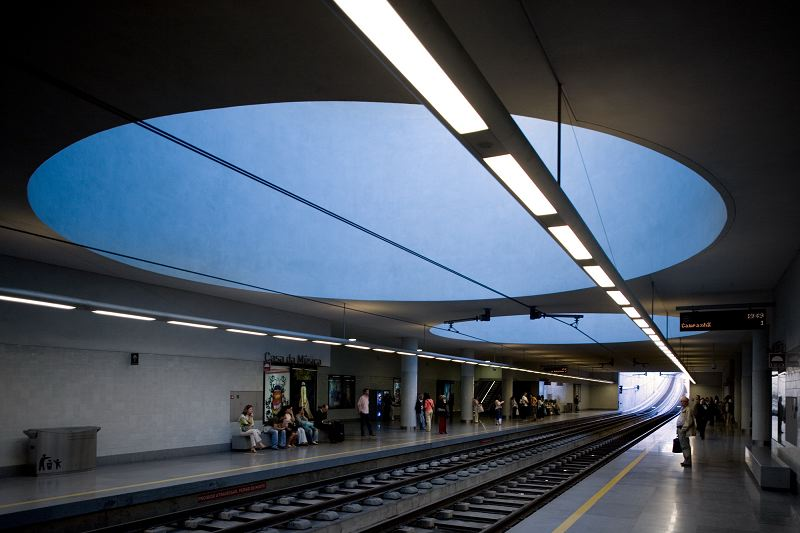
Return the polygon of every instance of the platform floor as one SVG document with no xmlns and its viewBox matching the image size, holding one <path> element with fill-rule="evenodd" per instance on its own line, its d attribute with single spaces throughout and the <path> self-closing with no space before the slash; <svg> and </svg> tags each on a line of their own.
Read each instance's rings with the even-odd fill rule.
<svg viewBox="0 0 800 533">
<path fill-rule="evenodd" d="M 341 443 L 302 447 L 282 450 L 262 450 L 255 454 L 248 452 L 229 452 L 188 456 L 184 458 L 103 466 L 91 471 L 36 477 L 32 476 L 0 478 L 0 524 L 12 514 L 35 512 L 50 519 L 120 505 L 123 500 L 128 505 L 176 495 L 220 488 L 265 478 L 265 472 L 275 475 L 292 475 L 328 467 L 363 461 L 370 458 L 396 454 L 399 450 L 408 451 L 485 438 L 500 433 L 522 431 L 532 426 L 540 426 L 562 420 L 610 413 L 602 411 L 587 411 L 548 417 L 537 422 L 520 423 L 506 420 L 500 427 L 487 417 L 478 425 L 457 422 L 448 426 L 448 435 L 438 435 L 435 423 L 432 432 L 405 431 L 392 426 L 376 429 L 376 437 L 360 438 L 358 421 L 346 423 L 348 439 Z"/>
<path fill-rule="evenodd" d="M 513 528 L 512 533 L 545 532 L 596 533 L 609 532 L 734 533 L 743 532 L 800 533 L 800 498 L 796 493 L 760 491 L 744 463 L 744 439 L 735 431 L 709 427 L 705 440 L 692 436 L 693 468 L 685 469 L 679 465 L 684 456 L 670 452 L 675 433 L 673 424 L 669 423 Z"/>
</svg>

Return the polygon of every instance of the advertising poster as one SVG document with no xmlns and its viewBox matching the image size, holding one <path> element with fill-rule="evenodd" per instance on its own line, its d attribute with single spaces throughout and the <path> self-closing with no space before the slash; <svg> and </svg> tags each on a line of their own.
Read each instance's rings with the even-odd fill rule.
<svg viewBox="0 0 800 533">
<path fill-rule="evenodd" d="M 271 366 L 265 364 L 264 371 L 264 414 L 265 420 L 278 415 L 282 407 L 289 404 L 290 392 L 290 367 L 285 367 Z"/>
</svg>

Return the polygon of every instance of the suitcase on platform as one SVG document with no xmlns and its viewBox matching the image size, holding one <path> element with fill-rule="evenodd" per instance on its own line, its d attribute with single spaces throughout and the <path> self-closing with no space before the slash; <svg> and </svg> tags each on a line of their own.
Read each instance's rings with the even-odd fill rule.
<svg viewBox="0 0 800 533">
<path fill-rule="evenodd" d="M 331 428 L 329 432 L 329 438 L 331 443 L 336 443 L 341 442 L 345 439 L 344 426 L 343 422 L 337 421 L 333 421 L 331 424 Z"/>
</svg>

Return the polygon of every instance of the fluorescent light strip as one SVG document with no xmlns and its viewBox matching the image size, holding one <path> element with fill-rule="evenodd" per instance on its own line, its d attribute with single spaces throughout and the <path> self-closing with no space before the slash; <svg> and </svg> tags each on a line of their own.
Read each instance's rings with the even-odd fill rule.
<svg viewBox="0 0 800 533">
<path fill-rule="evenodd" d="M 274 338 L 285 340 L 297 341 L 304 342 L 309 340 L 305 338 L 291 336 L 281 335 L 273 335 Z"/>
<path fill-rule="evenodd" d="M 313 343 L 320 344 L 335 346 L 341 346 L 342 344 L 343 343 L 320 340 L 314 340 L 310 341 Z"/>
<path fill-rule="evenodd" d="M 631 318 L 636 319 L 641 317 L 641 316 L 637 310 L 633 307 L 622 307 L 622 310 Z"/>
<path fill-rule="evenodd" d="M 478 365 L 478 363 L 473 361 L 466 361 L 467 364 L 472 365 Z"/>
<path fill-rule="evenodd" d="M 92 313 L 107 316 L 132 319 L 137 320 L 148 321 L 152 321 L 156 320 L 155 318 L 137 315 L 128 314 L 108 311 L 98 310 L 92 310 Z"/>
<path fill-rule="evenodd" d="M 167 321 L 168 324 L 178 325 L 183 326 L 196 328 L 201 329 L 218 329 L 217 326 L 213 326 L 201 324 L 191 323 L 179 321 Z"/>
<path fill-rule="evenodd" d="M 642 330 L 645 334 L 650 335 L 655 335 L 655 331 L 651 328 L 649 327 L 645 327 L 647 328 L 642 328 Z"/>
<path fill-rule="evenodd" d="M 363 350 L 370 350 L 370 347 L 366 346 L 355 345 L 351 344 L 345 344 L 345 348 L 346 347 Z"/>
<path fill-rule="evenodd" d="M 412 356 L 416 356 L 418 354 L 414 353 L 400 351 L 395 352 L 400 355 Z"/>
<path fill-rule="evenodd" d="M 333 0 L 340 8 L 365 35 L 408 80 L 450 125 L 460 134 L 464 134 L 488 129 L 488 126 L 406 24 L 386 0 Z"/>
<path fill-rule="evenodd" d="M 548 227 L 548 229 L 572 256 L 575 260 L 583 260 L 592 259 L 592 256 L 571 228 L 567 225 L 559 226 Z"/>
<path fill-rule="evenodd" d="M 373 351 L 381 352 L 386 353 L 397 353 L 395 352 L 397 351 L 393 350 L 378 348 L 372 348 Z"/>
<path fill-rule="evenodd" d="M 556 210 L 517 162 L 511 154 L 501 155 L 482 159 L 492 170 L 534 215 L 539 216 L 556 214 Z"/>
<path fill-rule="evenodd" d="M 649 338 L 655 342 L 655 341 L 659 341 L 660 339 L 657 335 L 653 334 L 652 335 L 648 335 Z"/>
<path fill-rule="evenodd" d="M 423 358 L 429 359 L 433 359 L 435 357 L 431 356 L 422 354 L 418 354 L 418 357 Z"/>
<path fill-rule="evenodd" d="M 76 308 L 75 306 L 37 300 L 28 299 L 8 296 L 0 295 L 0 300 L 2 300 L 17 303 L 22 303 L 53 308 L 60 309 L 72 310 Z"/>
<path fill-rule="evenodd" d="M 614 284 L 610 278 L 600 266 L 593 265 L 591 266 L 583 266 L 584 269 L 595 282 L 599 286 L 605 288 L 614 287 Z"/>
<path fill-rule="evenodd" d="M 627 298 L 623 295 L 621 291 L 607 291 L 607 293 L 618 305 L 622 306 L 627 305 L 631 305 Z"/>
<path fill-rule="evenodd" d="M 233 333 L 243 334 L 257 336 L 267 336 L 267 334 L 266 333 L 253 331 L 236 329 L 230 328 L 231 329 L 226 329 L 226 331 Z"/>
<path fill-rule="evenodd" d="M 638 327 L 643 328 L 650 327 L 650 326 L 646 320 L 642 319 L 634 319 L 633 321 Z"/>
<path fill-rule="evenodd" d="M 447 361 L 452 361 L 452 359 L 444 357 L 435 357 L 436 360 Z"/>
</svg>

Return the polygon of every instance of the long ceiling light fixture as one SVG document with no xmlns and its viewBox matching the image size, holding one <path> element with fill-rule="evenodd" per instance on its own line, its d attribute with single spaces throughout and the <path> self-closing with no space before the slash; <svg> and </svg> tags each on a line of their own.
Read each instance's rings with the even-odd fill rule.
<svg viewBox="0 0 800 533">
<path fill-rule="evenodd" d="M 462 144 L 518 201 L 592 279 L 622 308 L 631 319 L 645 319 L 645 326 L 654 330 L 658 347 L 694 384 L 694 380 L 669 347 L 666 340 L 623 279 L 582 218 L 478 68 L 432 2 L 395 2 L 391 4 L 386 0 L 327 0 L 333 11 L 377 55 L 384 58 L 384 65 L 400 79 L 415 96 L 433 112 Z"/>
</svg>

